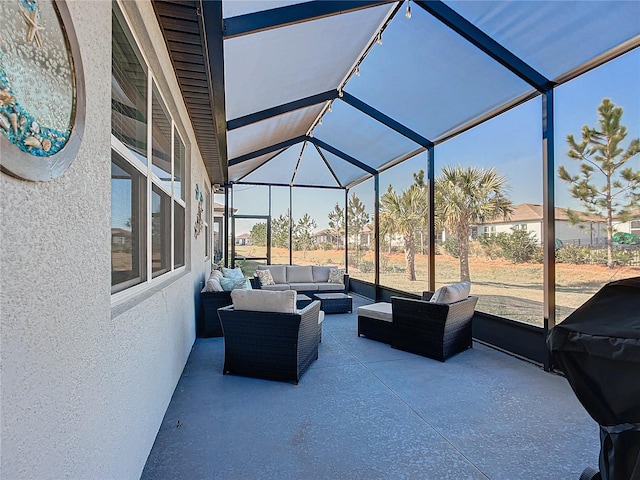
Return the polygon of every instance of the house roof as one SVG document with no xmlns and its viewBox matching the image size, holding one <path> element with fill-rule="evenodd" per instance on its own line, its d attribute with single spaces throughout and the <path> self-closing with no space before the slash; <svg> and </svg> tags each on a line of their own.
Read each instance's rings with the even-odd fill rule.
<svg viewBox="0 0 640 480">
<path fill-rule="evenodd" d="M 502 218 L 499 218 L 484 222 L 483 224 L 506 224 L 530 222 L 543 222 L 543 206 L 538 204 L 526 203 L 514 205 L 512 214 L 507 221 Z M 554 211 L 555 219 L 560 220 L 569 221 L 569 216 L 566 208 L 555 207 Z M 585 221 L 604 222 L 605 218 L 595 215 L 577 211 L 573 211 L 581 216 Z"/>
<path fill-rule="evenodd" d="M 328 1 L 158 1 L 153 2 L 195 129 L 205 132 L 197 137 L 212 183 L 230 182 L 294 186 L 351 187 L 368 178 L 574 78 L 640 45 L 640 2 L 619 1 L 574 3 L 545 0 L 535 2 L 438 0 L 405 2 L 384 0 Z M 218 150 L 210 153 L 206 148 L 214 139 Z M 594 31 L 606 31 L 608 35 L 593 35 Z M 410 6 L 413 15 L 404 15 Z"/>
<path fill-rule="evenodd" d="M 225 207 L 224 205 L 214 201 L 213 206 L 214 204 L 214 213 L 219 213 L 224 215 L 225 213 Z M 234 214 L 238 211 L 234 208 L 232 209 Z"/>
</svg>

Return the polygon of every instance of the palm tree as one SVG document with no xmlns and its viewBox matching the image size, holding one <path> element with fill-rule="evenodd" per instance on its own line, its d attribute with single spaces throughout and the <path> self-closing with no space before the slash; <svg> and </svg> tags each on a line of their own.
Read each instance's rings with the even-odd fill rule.
<svg viewBox="0 0 640 480">
<path fill-rule="evenodd" d="M 507 188 L 507 179 L 492 168 L 486 169 L 471 166 L 466 168 L 459 165 L 453 167 L 443 167 L 441 176 L 437 177 L 435 183 L 436 215 L 448 231 L 453 233 L 457 241 L 459 249 L 460 281 L 470 281 L 469 266 L 469 245 L 470 229 L 473 224 L 483 223 L 502 216 L 506 221 L 512 213 L 512 202 L 504 195 Z"/>
<path fill-rule="evenodd" d="M 428 238 L 429 224 L 428 218 L 426 214 L 424 217 L 419 220 L 419 226 L 418 231 L 420 238 L 420 254 L 425 256 L 425 237 Z M 414 183 L 421 191 L 425 198 L 425 202 L 428 203 L 428 188 L 425 182 L 424 177 L 425 173 L 423 169 L 416 173 L 413 173 Z"/>
<path fill-rule="evenodd" d="M 421 188 L 414 184 L 404 191 L 399 196 L 390 184 L 387 191 L 380 199 L 381 205 L 380 213 L 381 217 L 381 224 L 386 225 L 389 230 L 403 236 L 407 278 L 411 281 L 416 281 L 415 266 L 415 243 L 416 233 L 419 231 L 422 220 L 427 216 L 427 204 L 425 195 Z"/>
</svg>

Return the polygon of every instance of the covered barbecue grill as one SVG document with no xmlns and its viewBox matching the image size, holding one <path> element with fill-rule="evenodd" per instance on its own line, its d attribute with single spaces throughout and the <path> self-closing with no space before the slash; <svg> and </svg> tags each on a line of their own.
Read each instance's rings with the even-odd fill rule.
<svg viewBox="0 0 640 480">
<path fill-rule="evenodd" d="M 547 342 L 555 363 L 562 369 L 579 401 L 600 426 L 601 449 L 599 459 L 600 476 L 604 480 L 640 480 L 640 277 L 608 283 L 582 306 L 550 331 Z M 590 477 L 586 476 L 588 468 L 581 478 L 599 478 L 596 472 Z"/>
</svg>

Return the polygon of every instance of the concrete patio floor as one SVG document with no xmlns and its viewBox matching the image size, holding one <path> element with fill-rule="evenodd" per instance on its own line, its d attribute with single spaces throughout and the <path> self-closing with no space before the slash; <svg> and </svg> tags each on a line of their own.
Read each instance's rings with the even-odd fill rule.
<svg viewBox="0 0 640 480">
<path fill-rule="evenodd" d="M 356 307 L 372 301 L 354 295 L 354 314 L 326 315 L 318 359 L 301 378 L 299 385 L 222 374 L 224 339 L 197 339 L 170 404 L 141 478 L 146 479 L 503 479 L 577 480 L 585 467 L 598 465 L 599 427 L 587 414 L 563 377 L 545 372 L 539 367 L 479 344 L 443 363 L 401 351 L 357 335 Z"/>
</svg>

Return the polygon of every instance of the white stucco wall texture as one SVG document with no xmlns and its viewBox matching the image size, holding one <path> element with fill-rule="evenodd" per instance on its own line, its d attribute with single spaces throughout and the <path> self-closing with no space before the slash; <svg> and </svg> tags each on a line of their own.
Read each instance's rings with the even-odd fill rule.
<svg viewBox="0 0 640 480">
<path fill-rule="evenodd" d="M 111 0 L 75 0 L 67 3 L 81 48 L 86 90 L 86 120 L 81 149 L 67 173 L 50 182 L 25 182 L 0 173 L 0 327 L 1 345 L 0 356 L 1 418 L 0 479 L 138 479 L 195 338 L 195 300 L 208 265 L 204 257 L 204 238 L 193 239 L 196 204 L 187 198 L 187 267 L 177 274 L 121 305 L 111 306 L 110 220 L 111 210 L 110 126 L 111 92 Z M 138 18 L 150 23 L 146 45 L 158 49 L 150 58 L 150 68 L 173 72 L 150 2 L 125 2 Z M 158 84 L 179 93 L 167 105 L 190 145 L 196 144 L 175 80 L 169 76 Z M 187 192 L 208 182 L 197 148 L 189 148 Z"/>
</svg>

